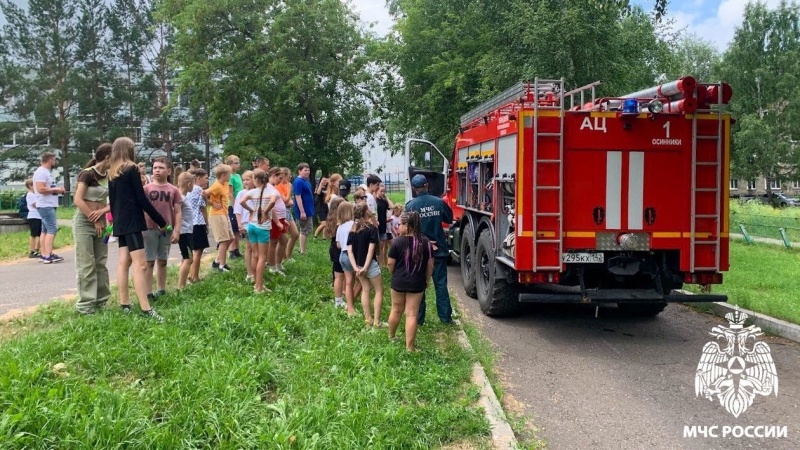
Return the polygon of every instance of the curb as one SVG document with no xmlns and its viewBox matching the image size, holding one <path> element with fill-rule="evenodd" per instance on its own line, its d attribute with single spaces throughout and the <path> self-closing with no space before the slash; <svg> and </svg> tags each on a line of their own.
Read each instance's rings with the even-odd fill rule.
<svg viewBox="0 0 800 450">
<path fill-rule="evenodd" d="M 800 343 L 800 326 L 753 311 L 748 310 L 740 307 L 739 311 L 746 313 L 753 324 L 761 328 L 762 330 L 774 335 Z M 711 303 L 710 305 L 713 312 L 717 315 L 723 317 L 728 313 L 733 312 L 736 308 L 730 305 L 722 303 Z"/>
<path fill-rule="evenodd" d="M 777 336 L 800 343 L 800 326 L 789 322 L 739 307 L 739 311 L 746 313 L 753 324 L 759 327 L 764 331 Z M 716 315 L 724 318 L 727 313 L 731 313 L 736 310 L 736 307 L 726 303 L 716 302 L 704 303 L 710 306 L 712 312 Z M 680 292 L 687 295 L 694 295 L 693 293 L 682 290 Z"/>
<path fill-rule="evenodd" d="M 512 429 L 506 418 L 505 414 L 495 393 L 492 388 L 481 364 L 476 362 L 473 366 L 472 380 L 480 389 L 480 394 L 479 405 L 484 409 L 485 415 L 490 425 L 493 445 L 494 449 L 518 449 L 516 438 Z M 465 348 L 474 352 L 466 334 L 461 327 L 457 333 L 460 344 Z M 455 321 L 461 326 L 460 320 Z"/>
</svg>

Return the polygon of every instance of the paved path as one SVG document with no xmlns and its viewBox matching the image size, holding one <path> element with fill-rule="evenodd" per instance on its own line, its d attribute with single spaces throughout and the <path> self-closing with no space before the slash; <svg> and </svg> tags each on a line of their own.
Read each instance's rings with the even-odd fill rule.
<svg viewBox="0 0 800 450">
<path fill-rule="evenodd" d="M 713 448 L 744 449 L 748 448 L 799 449 L 800 443 L 800 345 L 778 337 L 759 337 L 770 346 L 779 378 L 778 396 L 757 396 L 752 406 L 736 419 L 718 404 L 695 396 L 694 376 L 705 344 L 713 339 L 709 334 L 713 326 L 724 324 L 725 320 L 679 305 L 671 305 L 657 318 L 638 319 L 624 316 L 613 306 L 600 308 L 599 318 L 594 317 L 595 308 L 577 305 L 528 305 L 515 317 L 495 319 L 482 315 L 477 301 L 464 295 L 459 267 L 453 265 L 448 272 L 450 285 L 467 319 L 477 325 L 496 351 L 496 366 L 504 386 L 504 403 L 525 416 L 538 428 L 540 436 L 554 449 L 702 449 Z M 788 426 L 788 437 L 781 439 L 683 437 L 685 426 L 719 426 L 719 434 L 724 426 Z"/>
<path fill-rule="evenodd" d="M 63 262 L 46 265 L 39 263 L 37 259 L 30 259 L 26 258 L 0 263 L 0 291 L 5 295 L 0 295 L 0 316 L 16 310 L 23 310 L 43 304 L 55 298 L 77 295 L 74 248 L 70 247 L 56 252 L 65 258 Z M 110 243 L 109 250 L 108 266 L 112 285 L 116 280 L 116 269 L 118 262 L 118 247 L 117 243 Z M 171 246 L 168 264 L 177 265 L 181 260 L 178 244 Z M 72 221 L 59 220 L 60 224 L 70 226 Z"/>
</svg>

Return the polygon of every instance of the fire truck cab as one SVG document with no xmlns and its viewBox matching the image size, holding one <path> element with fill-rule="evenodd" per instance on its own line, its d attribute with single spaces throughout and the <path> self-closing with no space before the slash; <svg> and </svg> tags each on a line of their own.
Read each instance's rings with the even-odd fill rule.
<svg viewBox="0 0 800 450">
<path fill-rule="evenodd" d="M 460 264 L 466 294 L 477 298 L 484 313 L 490 316 L 512 315 L 522 302 L 614 304 L 635 315 L 658 315 L 669 302 L 727 301 L 725 294 L 684 295 L 680 290 L 684 284 L 718 285 L 729 265 L 728 195 L 731 117 L 723 111 L 732 94 L 726 83 L 702 84 L 687 76 L 676 81 L 618 97 L 596 98 L 598 82 L 565 92 L 563 79 L 519 83 L 462 116 L 455 146 L 441 173 L 409 166 L 409 176 L 422 173 L 429 177 L 431 194 L 441 195 L 454 211 L 454 221 L 449 227 L 449 241 L 452 258 Z M 406 158 L 410 158 L 410 146 L 416 139 L 406 143 Z"/>
</svg>

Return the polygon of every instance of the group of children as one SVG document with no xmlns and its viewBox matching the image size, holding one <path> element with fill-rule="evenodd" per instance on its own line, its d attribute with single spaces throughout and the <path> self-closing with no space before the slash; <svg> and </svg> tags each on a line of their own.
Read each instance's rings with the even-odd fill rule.
<svg viewBox="0 0 800 450">
<path fill-rule="evenodd" d="M 333 287 L 335 306 L 345 308 L 350 317 L 356 315 L 354 300 L 359 293 L 366 326 L 376 329 L 388 326 L 389 338 L 394 340 L 401 317 L 405 313 L 406 318 L 405 331 L 407 351 L 416 351 L 415 342 L 419 306 L 432 274 L 434 258 L 431 243 L 420 231 L 420 218 L 416 212 L 404 212 L 401 204 L 391 207 L 391 216 L 385 218 L 388 225 L 383 237 L 379 231 L 380 218 L 370 207 L 368 191 L 359 188 L 354 194 L 354 203 L 334 194 L 328 203 L 328 212 L 323 235 L 331 240 L 329 253 L 334 275 Z M 383 300 L 383 281 L 381 267 L 384 262 L 391 276 L 391 312 L 387 324 L 381 321 L 381 311 Z M 386 241 L 388 251 L 382 251 L 382 245 Z"/>
<path fill-rule="evenodd" d="M 127 249 L 120 267 L 118 279 L 127 282 L 128 269 L 140 259 L 138 249 L 143 249 L 146 262 L 145 277 L 140 281 L 135 270 L 134 282 L 143 312 L 163 320 L 149 305 L 150 301 L 166 293 L 166 266 L 171 244 L 179 244 L 182 261 L 179 268 L 178 287 L 198 281 L 203 252 L 209 245 L 209 232 L 219 247 L 212 268 L 223 273 L 230 270 L 227 263 L 228 251 L 235 247 L 235 228 L 245 243 L 246 281 L 253 283 L 255 293 L 270 293 L 264 282 L 265 271 L 280 277 L 286 276 L 283 265 L 291 248 L 289 236 L 292 201 L 290 179 L 291 173 L 285 168 L 256 169 L 242 173 L 243 189 L 234 197 L 230 182 L 233 171 L 230 165 L 221 164 L 212 169 L 216 180 L 209 188 L 207 172 L 200 168 L 192 168 L 176 177 L 174 186 L 170 181 L 171 169 L 166 159 L 158 158 L 153 161 L 151 176 L 141 189 L 149 202 L 139 201 L 139 207 L 116 207 L 114 213 L 131 222 L 132 214 L 144 216 L 145 224 L 140 243 L 127 242 L 137 235 L 117 227 L 112 234 L 120 239 L 120 249 Z M 349 316 L 356 316 L 355 296 L 359 296 L 366 325 L 373 329 L 388 327 L 389 337 L 394 339 L 402 314 L 406 315 L 406 349 L 414 352 L 419 306 L 433 270 L 433 251 L 430 241 L 420 233 L 420 216 L 414 212 L 403 212 L 403 205 L 391 205 L 381 189 L 379 179 L 368 178 L 369 189 L 356 189 L 353 202 L 347 201 L 347 193 L 340 191 L 341 175 L 333 174 L 316 193 L 326 208 L 318 230 L 330 241 L 329 254 L 333 272 L 334 306 L 344 308 Z M 110 172 L 112 198 L 115 185 L 118 199 L 128 198 L 128 192 L 140 189 L 131 187 L 121 191 L 121 178 L 127 171 L 124 160 L 132 161 L 131 149 L 126 148 L 115 167 L 113 157 Z M 387 323 L 381 321 L 383 294 L 382 265 L 391 273 L 391 311 Z M 121 290 L 120 303 L 126 312 L 131 310 L 126 288 Z M 233 204 L 234 223 L 228 216 L 228 205 Z M 32 236 L 30 246 L 31 254 L 38 248 Z M 154 274 L 157 290 L 153 291 Z M 126 139 L 125 147 L 133 147 Z M 136 180 L 142 173 L 136 170 Z"/>
</svg>

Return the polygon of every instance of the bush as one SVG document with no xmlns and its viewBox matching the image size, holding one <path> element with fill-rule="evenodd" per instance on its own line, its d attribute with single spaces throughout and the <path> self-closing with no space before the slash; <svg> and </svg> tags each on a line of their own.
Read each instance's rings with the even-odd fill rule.
<svg viewBox="0 0 800 450">
<path fill-rule="evenodd" d="M 0 190 L 0 210 L 17 210 L 17 203 L 20 197 L 27 192 L 23 190 L 10 189 L 12 190 Z"/>
</svg>

